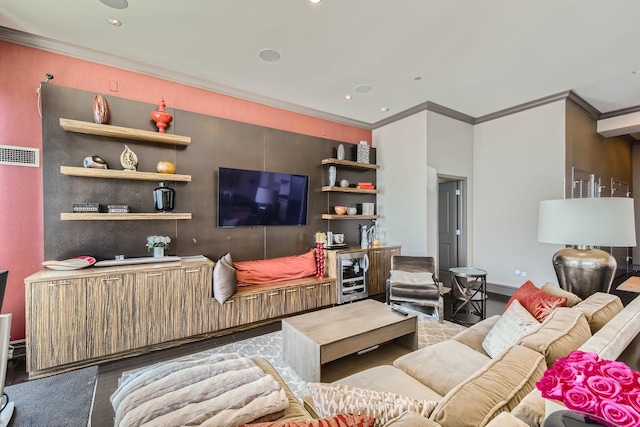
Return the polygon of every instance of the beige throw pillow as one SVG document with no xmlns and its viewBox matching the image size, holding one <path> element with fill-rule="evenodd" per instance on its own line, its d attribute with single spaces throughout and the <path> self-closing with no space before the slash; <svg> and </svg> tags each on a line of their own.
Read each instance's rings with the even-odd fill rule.
<svg viewBox="0 0 640 427">
<path fill-rule="evenodd" d="M 482 347 L 491 358 L 494 358 L 508 348 L 516 344 L 520 338 L 536 330 L 540 327 L 540 323 L 520 304 L 518 300 L 514 300 L 489 332 L 483 342 Z"/>
<path fill-rule="evenodd" d="M 309 388 L 318 417 L 326 418 L 341 413 L 350 413 L 370 416 L 376 418 L 376 427 L 382 426 L 407 411 L 415 412 L 427 418 L 438 402 L 424 400 L 420 400 L 396 394 L 381 392 L 339 384 L 315 383 L 308 383 Z"/>
<path fill-rule="evenodd" d="M 237 286 L 236 273 L 230 253 L 228 253 L 218 260 L 218 261 L 215 265 L 213 272 L 213 296 L 220 304 L 224 304 L 228 299 L 234 295 L 237 290 Z"/>
<path fill-rule="evenodd" d="M 390 276 L 392 283 L 415 284 L 434 284 L 433 274 L 429 272 L 409 272 L 398 270 L 390 270 Z"/>
</svg>

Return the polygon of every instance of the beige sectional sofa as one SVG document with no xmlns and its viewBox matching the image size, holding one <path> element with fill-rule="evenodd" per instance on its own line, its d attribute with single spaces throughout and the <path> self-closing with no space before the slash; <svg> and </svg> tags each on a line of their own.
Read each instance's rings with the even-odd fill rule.
<svg viewBox="0 0 640 427">
<path fill-rule="evenodd" d="M 451 339 L 410 353 L 395 360 L 392 365 L 374 367 L 342 379 L 332 384 L 309 384 L 313 394 L 305 399 L 306 408 L 316 417 L 327 416 L 327 408 L 339 408 L 344 411 L 360 410 L 362 405 L 383 413 L 388 420 L 404 410 L 421 413 L 422 417 L 414 418 L 408 425 L 417 426 L 468 427 L 520 425 L 539 425 L 544 418 L 544 402 L 535 388 L 535 383 L 555 360 L 578 348 L 597 351 L 604 357 L 616 356 L 640 330 L 640 319 L 628 328 L 629 319 L 637 319 L 640 312 L 640 297 L 624 309 L 619 298 L 613 295 L 598 293 L 571 307 L 557 308 L 548 316 L 537 330 L 521 338 L 517 343 L 492 359 L 485 351 L 481 343 L 502 316 L 493 316 L 467 329 Z M 395 397 L 399 403 L 394 412 L 387 412 Z M 369 402 L 359 402 L 353 397 L 357 394 Z M 396 420 L 387 426 L 405 425 Z"/>
</svg>

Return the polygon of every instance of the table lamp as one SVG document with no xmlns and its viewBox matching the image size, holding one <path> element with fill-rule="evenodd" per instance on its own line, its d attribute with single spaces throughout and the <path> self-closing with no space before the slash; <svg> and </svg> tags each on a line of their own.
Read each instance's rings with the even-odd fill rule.
<svg viewBox="0 0 640 427">
<path fill-rule="evenodd" d="M 636 245 L 635 223 L 633 198 L 579 198 L 541 201 L 539 205 L 538 232 L 538 241 L 545 243 L 562 244 L 570 246 L 555 253 L 552 260 L 557 277 L 561 288 L 573 293 L 584 299 L 596 292 L 609 292 L 617 266 L 615 258 L 605 251 L 592 248 L 596 246 L 629 247 Z"/>
</svg>

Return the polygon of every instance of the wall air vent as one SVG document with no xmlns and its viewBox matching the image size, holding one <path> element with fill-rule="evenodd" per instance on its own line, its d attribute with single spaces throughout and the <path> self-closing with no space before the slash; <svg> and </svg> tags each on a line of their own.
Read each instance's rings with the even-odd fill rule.
<svg viewBox="0 0 640 427">
<path fill-rule="evenodd" d="M 14 146 L 0 145 L 0 164 L 18 166 L 39 167 L 39 149 Z"/>
</svg>

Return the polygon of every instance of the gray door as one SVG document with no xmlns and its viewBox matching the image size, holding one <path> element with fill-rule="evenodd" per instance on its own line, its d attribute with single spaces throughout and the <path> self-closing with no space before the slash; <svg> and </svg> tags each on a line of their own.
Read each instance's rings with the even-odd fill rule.
<svg viewBox="0 0 640 427">
<path fill-rule="evenodd" d="M 452 181 L 439 184 L 438 214 L 439 232 L 439 247 L 438 256 L 439 272 L 438 276 L 445 286 L 449 286 L 451 281 L 449 268 L 459 266 L 458 246 L 459 236 L 459 219 L 458 215 L 459 181 Z"/>
</svg>

